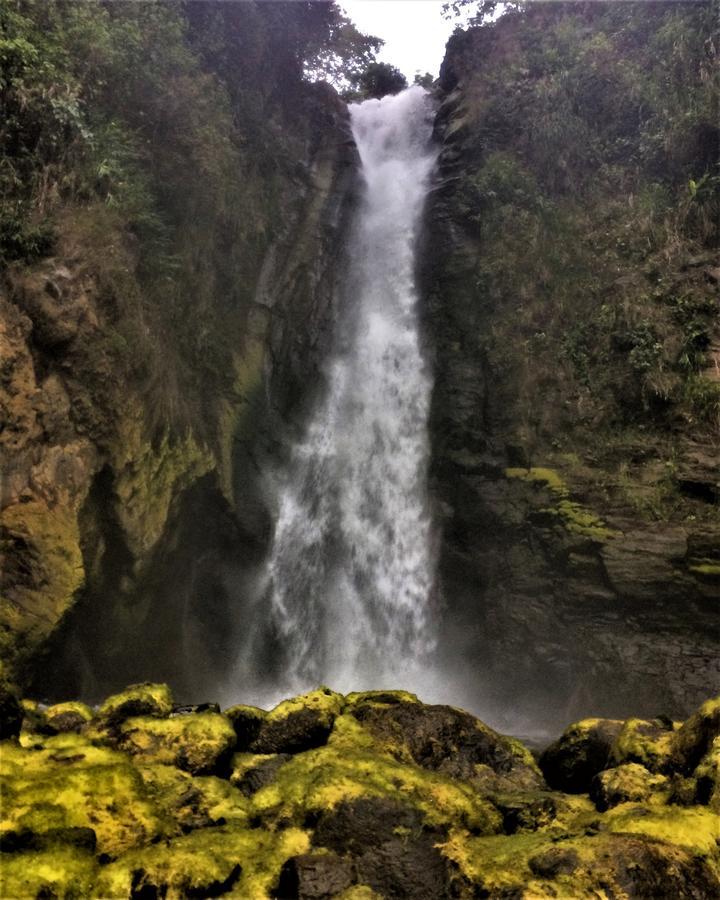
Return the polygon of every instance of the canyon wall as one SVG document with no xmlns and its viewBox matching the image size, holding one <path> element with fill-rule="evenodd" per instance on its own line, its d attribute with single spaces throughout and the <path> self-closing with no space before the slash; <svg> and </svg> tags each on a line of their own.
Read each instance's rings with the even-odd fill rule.
<svg viewBox="0 0 720 900">
<path fill-rule="evenodd" d="M 285 4 L 265 10 L 261 5 L 188 4 L 184 19 L 169 5 L 117 4 L 111 8 L 36 6 L 12 23 L 26 45 L 44 48 L 51 66 L 72 40 L 101 46 L 88 64 L 72 46 L 69 72 L 58 62 L 49 88 L 30 51 L 16 60 L 17 109 L 9 91 L 7 137 L 20 168 L 35 118 L 65 147 L 60 158 L 32 147 L 34 169 L 23 173 L 28 183 L 45 178 L 49 185 L 41 216 L 35 194 L 3 231 L 1 405 L 3 598 L 0 634 L 7 676 L 48 696 L 94 695 L 107 687 L 152 675 L 169 679 L 186 695 L 215 685 L 234 659 L 233 638 L 239 624 L 233 605 L 267 538 L 267 513 L 257 497 L 257 454 L 280 440 L 279 424 L 293 420 L 300 397 L 308 395 L 324 352 L 336 262 L 342 254 L 342 228 L 357 169 L 346 107 L 331 87 L 304 82 L 301 65 L 266 18 L 294 12 Z M 58 91 L 61 75 L 76 92 L 88 141 L 56 122 L 44 91 Z M 135 72 L 133 60 L 115 57 L 136 50 L 146 69 Z M 32 239 L 43 227 L 50 238 L 37 253 Z M 230 59 L 221 58 L 214 36 L 219 27 Z M 22 107 L 22 88 L 37 102 Z"/>
<path fill-rule="evenodd" d="M 557 721 L 592 712 L 680 715 L 720 686 L 720 343 L 717 253 L 718 191 L 718 61 L 715 22 L 710 4 L 537 4 L 451 38 L 441 73 L 436 134 L 443 147 L 422 257 L 427 340 L 434 353 L 433 478 L 443 534 L 440 582 L 445 599 L 447 668 L 461 681 L 476 672 L 475 708 L 517 721 Z"/>
</svg>

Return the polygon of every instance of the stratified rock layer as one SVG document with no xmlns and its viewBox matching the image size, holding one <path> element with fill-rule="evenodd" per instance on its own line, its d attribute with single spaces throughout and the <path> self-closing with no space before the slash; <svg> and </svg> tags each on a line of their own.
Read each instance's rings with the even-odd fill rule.
<svg viewBox="0 0 720 900">
<path fill-rule="evenodd" d="M 222 714 L 211 708 L 173 708 L 167 687 L 145 683 L 111 698 L 86 721 L 85 709 L 74 710 L 73 731 L 50 735 L 42 724 L 71 713 L 24 702 L 25 720 L 19 737 L 3 740 L 0 757 L 3 799 L 0 840 L 3 857 L 0 892 L 3 897 L 209 897 L 370 900 L 374 898 L 536 898 L 542 896 L 640 898 L 709 898 L 720 893 L 720 819 L 717 814 L 717 700 L 711 701 L 685 723 L 672 726 L 662 776 L 635 762 L 616 764 L 609 749 L 624 723 L 598 720 L 573 724 L 537 764 L 521 742 L 501 735 L 461 709 L 421 704 L 411 693 L 386 691 L 342 696 L 324 688 L 282 703 L 263 717 L 275 742 L 289 752 L 248 753 L 246 731 L 238 738 L 230 717 L 239 707 Z M 562 758 L 562 772 L 595 773 L 588 790 L 568 794 L 548 787 Z M 675 776 L 687 782 L 682 803 L 670 785 Z M 322 722 L 324 729 L 298 727 L 298 722 Z M 152 707 L 135 716 L 133 703 Z"/>
</svg>

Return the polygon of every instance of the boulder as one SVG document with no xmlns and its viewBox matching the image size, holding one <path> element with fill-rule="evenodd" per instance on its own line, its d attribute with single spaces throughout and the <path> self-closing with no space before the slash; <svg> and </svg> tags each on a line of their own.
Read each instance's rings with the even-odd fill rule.
<svg viewBox="0 0 720 900">
<path fill-rule="evenodd" d="M 344 704 L 344 697 L 324 687 L 317 690 L 281 703 L 263 717 L 256 737 L 250 742 L 249 749 L 256 754 L 299 753 L 325 744 L 330 734 L 336 717 L 341 711 Z M 247 717 L 243 721 L 247 722 Z"/>
<path fill-rule="evenodd" d="M 720 734 L 720 696 L 704 703 L 699 709 L 682 724 L 673 737 L 671 748 L 671 763 L 673 767 L 686 774 L 690 774 L 711 749 L 714 741 Z"/>
<path fill-rule="evenodd" d="M 85 703 L 71 701 L 50 706 L 45 712 L 45 721 L 44 726 L 47 731 L 55 734 L 72 732 L 77 733 L 93 719 L 93 712 Z"/>
<path fill-rule="evenodd" d="M 122 723 L 118 740 L 118 747 L 145 763 L 161 763 L 174 765 L 193 774 L 212 774 L 224 770 L 229 762 L 236 740 L 235 732 L 229 720 L 219 713 L 206 712 L 165 719 L 154 718 L 150 716 L 133 717 Z"/>
<path fill-rule="evenodd" d="M 247 752 L 257 737 L 261 726 L 267 715 L 266 711 L 257 707 L 244 705 L 236 705 L 225 710 L 224 715 L 232 722 L 237 738 L 237 749 L 241 752 Z"/>
<path fill-rule="evenodd" d="M 290 858 L 282 868 L 278 885 L 272 895 L 279 900 L 330 900 L 352 885 L 353 879 L 352 864 L 334 854 L 303 854 Z"/>
<path fill-rule="evenodd" d="M 399 760 L 410 760 L 421 767 L 450 777 L 474 782 L 486 790 L 499 790 L 511 788 L 536 789 L 544 787 L 543 778 L 529 750 L 517 740 L 501 735 L 465 711 L 447 706 L 422 704 L 392 697 L 390 702 L 374 698 L 364 700 L 349 707 L 348 712 L 357 719 L 378 744 Z"/>
<path fill-rule="evenodd" d="M 665 776 L 653 774 L 637 763 L 627 763 L 598 773 L 594 778 L 590 787 L 590 797 L 595 803 L 598 810 L 603 811 L 622 803 L 629 802 L 641 802 L 649 799 L 652 794 L 667 783 Z"/>
<path fill-rule="evenodd" d="M 716 737 L 709 751 L 701 761 L 694 773 L 696 784 L 695 800 L 699 803 L 708 805 L 720 814 L 720 737 Z"/>
<path fill-rule="evenodd" d="M 0 741 L 19 736 L 24 716 L 24 710 L 19 700 L 6 684 L 0 683 Z"/>
<path fill-rule="evenodd" d="M 575 723 L 565 730 L 559 739 L 548 747 L 540 756 L 539 764 L 547 782 L 553 789 L 576 793 L 584 793 L 588 791 L 595 775 L 610 765 L 611 750 L 623 727 L 624 722 L 617 720 L 590 718 Z"/>
<path fill-rule="evenodd" d="M 231 782 L 246 796 L 250 796 L 273 781 L 279 769 L 292 758 L 292 754 L 248 754 L 238 753 L 233 757 L 232 766 Z"/>
<path fill-rule="evenodd" d="M 166 684 L 141 683 L 129 687 L 122 692 L 108 697 L 98 709 L 98 716 L 104 724 L 111 728 L 115 728 L 127 719 L 140 716 L 151 717 L 166 717 L 170 715 L 173 709 L 173 699 L 169 688 Z"/>
<path fill-rule="evenodd" d="M 670 720 L 660 719 L 650 721 L 631 718 L 625 722 L 611 749 L 611 760 L 617 766 L 627 763 L 638 763 L 650 771 L 657 772 L 666 770 L 669 764 L 674 730 L 674 725 Z"/>
</svg>

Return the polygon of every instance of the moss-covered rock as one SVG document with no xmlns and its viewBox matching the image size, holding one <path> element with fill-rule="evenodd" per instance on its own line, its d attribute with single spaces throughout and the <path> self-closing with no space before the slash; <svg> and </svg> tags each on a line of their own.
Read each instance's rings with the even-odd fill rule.
<svg viewBox="0 0 720 900">
<path fill-rule="evenodd" d="M 2 896 L 113 897 L 159 896 L 179 900 L 194 896 L 226 896 L 246 900 L 292 897 L 368 900 L 375 898 L 525 897 L 596 898 L 600 896 L 705 898 L 720 894 L 720 820 L 717 797 L 718 737 L 690 776 L 670 771 L 689 787 L 681 805 L 668 778 L 634 762 L 607 766 L 593 777 L 590 795 L 547 790 L 524 745 L 498 734 L 462 710 L 425 704 L 401 692 L 372 692 L 345 698 L 323 690 L 280 705 L 279 723 L 307 709 L 324 716 L 330 732 L 322 745 L 282 754 L 230 753 L 238 738 L 229 718 L 202 706 L 164 717 L 138 716 L 120 720 L 112 729 L 83 725 L 80 731 L 50 735 L 27 728 L 0 747 Z M 602 745 L 606 764 L 619 735 L 636 736 L 639 723 L 592 720 L 573 725 L 564 734 L 562 777 L 575 787 L 599 762 L 592 754 Z M 707 722 L 709 706 L 689 722 Z"/>
<path fill-rule="evenodd" d="M 464 822 L 467 827 L 482 833 L 491 833 L 501 827 L 501 816 L 490 802 L 482 798 L 470 785 L 439 772 L 430 772 L 409 760 L 401 761 L 389 754 L 384 746 L 375 743 L 371 734 L 351 715 L 343 715 L 336 719 L 333 732 L 326 746 L 298 754 L 277 770 L 274 780 L 252 796 L 252 809 L 266 823 L 285 821 L 300 823 L 305 821 L 307 816 L 316 816 L 342 802 L 360 798 L 401 798 L 404 803 L 420 810 L 426 822 L 430 826 L 451 820 Z"/>
<path fill-rule="evenodd" d="M 44 712 L 45 726 L 53 733 L 78 732 L 93 720 L 93 711 L 85 704 L 75 701 L 69 701 L 51 706 Z"/>
<path fill-rule="evenodd" d="M 230 776 L 231 782 L 238 787 L 243 794 L 250 796 L 258 790 L 273 781 L 279 768 L 292 758 L 292 754 L 256 754 L 238 753 L 232 757 L 232 772 Z"/>
<path fill-rule="evenodd" d="M 242 752 L 247 751 L 258 735 L 261 726 L 267 715 L 266 711 L 257 707 L 242 705 L 236 705 L 224 710 L 224 714 L 232 723 L 236 733 L 238 750 Z"/>
<path fill-rule="evenodd" d="M 583 793 L 588 791 L 593 778 L 610 764 L 611 752 L 612 747 L 623 728 L 623 721 L 608 719 L 585 719 L 568 727 L 557 741 L 550 745 L 542 754 L 539 761 L 540 767 L 549 785 L 556 789 L 571 792 Z"/>
<path fill-rule="evenodd" d="M 670 721 L 629 719 L 624 724 L 611 749 L 611 760 L 616 765 L 627 763 L 638 763 L 653 772 L 662 771 L 668 767 L 673 743 L 673 725 Z"/>
<path fill-rule="evenodd" d="M 130 718 L 120 726 L 119 747 L 144 762 L 174 765 L 193 774 L 212 774 L 228 764 L 236 742 L 235 731 L 228 719 L 217 713 L 208 712 L 191 714 L 164 719 L 142 716 Z"/>
<path fill-rule="evenodd" d="M 19 735 L 25 715 L 25 710 L 19 700 L 6 684 L 0 682 L 0 740 L 5 740 Z"/>
<path fill-rule="evenodd" d="M 673 736 L 672 747 L 672 765 L 687 774 L 691 773 L 709 751 L 716 737 L 720 736 L 720 697 L 707 701 L 691 716 L 684 722 Z"/>
<path fill-rule="evenodd" d="M 377 697 L 367 696 L 347 708 L 349 713 L 357 720 L 379 746 L 398 759 L 411 761 L 424 768 L 469 781 L 486 790 L 502 790 L 512 786 L 516 788 L 537 789 L 544 786 L 542 776 L 530 752 L 518 741 L 499 734 L 465 711 L 446 706 L 428 706 L 396 697 L 390 702 L 379 702 Z"/>
<path fill-rule="evenodd" d="M 164 717 L 169 716 L 173 708 L 173 701 L 171 692 L 167 684 L 155 684 L 147 682 L 129 687 L 124 691 L 109 697 L 101 704 L 98 710 L 98 717 L 111 728 L 117 726 L 125 720 L 134 716 L 149 716 Z"/>
<path fill-rule="evenodd" d="M 694 773 L 696 784 L 695 798 L 697 802 L 707 804 L 711 809 L 720 815 L 720 737 L 716 737 L 706 756 L 701 761 Z"/>
<path fill-rule="evenodd" d="M 248 746 L 253 753 L 267 754 L 278 753 L 296 753 L 322 745 L 327 741 L 336 717 L 344 706 L 344 697 L 326 688 L 321 688 L 317 690 L 281 703 L 263 717 L 256 737 Z"/>
<path fill-rule="evenodd" d="M 213 896 L 224 894 L 249 900 L 269 898 L 273 887 L 277 884 L 283 863 L 289 858 L 305 852 L 309 849 L 308 833 L 296 827 L 277 832 L 241 829 L 228 826 L 196 831 L 166 843 L 131 852 L 102 870 L 94 888 L 98 897 L 129 897 L 143 890 L 153 896 L 163 896 L 170 900 L 184 900 L 189 896 Z"/>
<path fill-rule="evenodd" d="M 61 844 L 44 850 L 6 855 L 0 868 L 0 897 L 21 899 L 43 897 L 81 898 L 93 896 L 93 888 L 99 867 L 97 860 L 92 853 L 70 846 Z"/>
<path fill-rule="evenodd" d="M 610 768 L 596 775 L 590 787 L 590 796 L 594 801 L 598 809 L 602 811 L 622 803 L 644 801 L 649 799 L 653 793 L 657 791 L 667 783 L 667 779 L 661 775 L 654 775 L 643 766 L 636 763 L 627 763 L 616 767 Z"/>
<path fill-rule="evenodd" d="M 131 847 L 141 845 L 165 832 L 168 824 L 164 816 L 150 800 L 140 773 L 127 756 L 111 749 L 92 745 L 79 735 L 70 734 L 29 741 L 27 747 L 3 744 L 0 765 L 3 782 L 3 802 L 0 829 L 4 831 L 29 831 L 39 835 L 56 829 L 90 828 L 95 832 L 98 852 L 115 856 Z"/>
</svg>

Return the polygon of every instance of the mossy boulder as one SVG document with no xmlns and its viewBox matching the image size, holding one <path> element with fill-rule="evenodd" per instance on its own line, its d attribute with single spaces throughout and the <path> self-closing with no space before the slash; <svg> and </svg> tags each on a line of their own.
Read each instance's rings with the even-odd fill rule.
<svg viewBox="0 0 720 900">
<path fill-rule="evenodd" d="M 45 897 L 82 898 L 94 896 L 93 889 L 99 866 L 92 852 L 64 844 L 59 844 L 41 850 L 5 855 L 0 870 L 0 896 L 7 898 L 36 898 Z"/>
<path fill-rule="evenodd" d="M 235 705 L 225 710 L 224 715 L 231 721 L 236 733 L 238 750 L 243 752 L 248 750 L 257 737 L 263 722 L 268 715 L 266 711 L 255 706 L 241 705 Z"/>
<path fill-rule="evenodd" d="M 631 718 L 625 722 L 610 750 L 613 764 L 638 763 L 653 772 L 659 772 L 668 768 L 672 750 L 674 727 L 671 721 L 658 719 L 650 721 Z"/>
<path fill-rule="evenodd" d="M 428 771 L 409 759 L 401 760 L 388 753 L 353 716 L 344 714 L 338 717 L 327 745 L 297 754 L 278 769 L 273 780 L 252 795 L 252 807 L 258 818 L 270 827 L 275 823 L 288 822 L 299 824 L 312 820 L 341 803 L 359 798 L 402 798 L 403 803 L 420 811 L 426 824 L 430 827 L 449 821 L 463 822 L 478 833 L 493 833 L 501 828 L 502 819 L 495 807 L 468 784 L 440 772 Z"/>
<path fill-rule="evenodd" d="M 256 737 L 251 742 L 249 748 L 253 753 L 265 754 L 286 753 L 297 753 L 323 745 L 328 739 L 336 717 L 342 710 L 345 697 L 326 688 L 321 688 L 317 690 L 281 703 L 263 717 Z"/>
<path fill-rule="evenodd" d="M 89 724 L 93 718 L 93 711 L 85 704 L 78 702 L 70 701 L 51 706 L 44 712 L 45 728 L 52 733 L 80 732 L 82 728 Z"/>
<path fill-rule="evenodd" d="M 6 684 L 0 682 L 0 740 L 4 740 L 18 736 L 21 729 L 25 711 L 19 700 Z"/>
<path fill-rule="evenodd" d="M 292 754 L 254 754 L 238 753 L 233 756 L 230 780 L 246 796 L 250 796 L 266 785 L 273 781 L 279 769 L 292 758 Z"/>
<path fill-rule="evenodd" d="M 130 686 L 124 691 L 107 698 L 98 710 L 98 717 L 106 725 L 111 728 L 117 727 L 122 722 L 132 717 L 145 716 L 164 717 L 169 716 L 173 709 L 173 699 L 169 687 L 165 684 L 156 684 L 147 682 Z"/>
<path fill-rule="evenodd" d="M 673 737 L 671 753 L 672 766 L 689 775 L 710 750 L 714 741 L 720 734 L 720 696 L 704 703 L 699 709 L 682 724 Z"/>
<path fill-rule="evenodd" d="M 291 857 L 283 866 L 274 895 L 280 898 L 301 898 L 305 900 L 337 897 L 353 884 L 353 867 L 351 862 L 331 853 L 314 854 L 309 853 Z"/>
<path fill-rule="evenodd" d="M 394 696 L 390 702 L 373 697 L 366 697 L 348 707 L 349 714 L 359 722 L 377 744 L 397 759 L 410 761 L 423 768 L 473 783 L 487 790 L 501 790 L 509 787 L 535 789 L 544 787 L 542 775 L 528 749 L 518 741 L 499 734 L 465 711 L 446 706 L 428 706 Z"/>
<path fill-rule="evenodd" d="M 586 793 L 589 789 L 593 778 L 610 764 L 611 750 L 625 724 L 618 720 L 592 718 L 580 721 L 568 727 L 559 738 L 540 755 L 539 764 L 547 782 L 552 788 L 572 793 Z"/>
<path fill-rule="evenodd" d="M 694 773 L 696 781 L 696 789 L 695 798 L 697 802 L 709 805 L 711 809 L 720 814 L 720 737 L 716 737 L 709 751 L 701 761 Z"/>
<path fill-rule="evenodd" d="M 28 747 L 3 744 L 0 769 L 3 779 L 3 804 L 0 825 L 2 832 L 31 832 L 39 836 L 61 829 L 91 828 L 96 836 L 98 852 L 115 856 L 127 849 L 144 843 L 164 833 L 167 825 L 164 815 L 151 802 L 139 771 L 124 754 L 88 743 L 79 735 L 69 734 L 32 741 Z"/>
<path fill-rule="evenodd" d="M 121 724 L 117 746 L 143 762 L 173 765 L 194 774 L 212 774 L 227 766 L 236 742 L 235 730 L 227 718 L 218 713 L 206 712 L 161 719 L 145 716 L 132 717 Z"/>
<path fill-rule="evenodd" d="M 622 803 L 643 801 L 647 800 L 657 791 L 667 784 L 667 780 L 664 776 L 652 774 L 643 766 L 636 763 L 628 763 L 602 771 L 594 777 L 590 789 L 590 795 L 599 810 L 603 811 Z"/>
<path fill-rule="evenodd" d="M 207 897 L 225 894 L 250 900 L 269 898 L 280 877 L 281 868 L 288 858 L 305 853 L 309 848 L 308 833 L 295 827 L 276 832 L 220 826 L 214 828 L 195 831 L 167 842 L 125 854 L 122 858 L 103 868 L 96 883 L 94 896 L 120 898 L 140 896 L 164 897 L 168 900 L 184 900 L 188 897 Z"/>
</svg>

